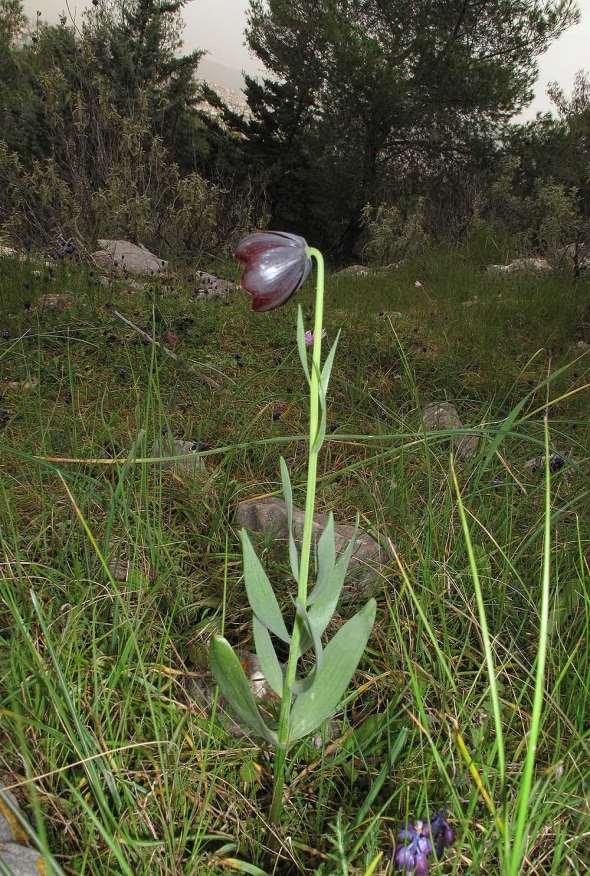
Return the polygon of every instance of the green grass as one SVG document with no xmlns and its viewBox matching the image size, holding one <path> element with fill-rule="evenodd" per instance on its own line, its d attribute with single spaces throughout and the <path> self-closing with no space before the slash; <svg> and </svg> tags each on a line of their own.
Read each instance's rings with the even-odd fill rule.
<svg viewBox="0 0 590 876">
<path fill-rule="evenodd" d="M 107 290 L 83 269 L 61 267 L 35 275 L 31 266 L 0 259 L 0 329 L 12 333 L 0 345 L 0 511 L 0 774 L 22 802 L 36 843 L 46 852 L 48 872 L 75 874 L 221 874 L 227 872 L 354 874 L 391 872 L 392 839 L 407 818 L 427 816 L 446 804 L 458 841 L 431 870 L 436 874 L 574 874 L 587 872 L 588 835 L 590 604 L 588 477 L 590 359 L 577 342 L 590 341 L 589 282 L 560 277 L 494 279 L 461 253 L 438 252 L 389 274 L 328 280 L 327 338 L 343 330 L 330 390 L 329 437 L 320 461 L 318 507 L 349 523 L 358 509 L 362 526 L 395 545 L 397 557 L 384 569 L 375 632 L 339 717 L 340 742 L 321 751 L 304 744 L 293 750 L 282 831 L 267 827 L 272 761 L 254 741 L 234 738 L 194 695 L 194 682 L 206 672 L 207 641 L 222 626 L 231 642 L 248 650 L 252 643 L 233 514 L 240 499 L 279 491 L 279 453 L 287 458 L 299 506 L 303 504 L 307 394 L 295 347 L 295 305 L 261 317 L 250 312 L 245 294 L 227 304 L 195 302 L 187 278 L 132 293 L 124 283 Z M 472 463 L 454 462 L 456 486 L 445 441 L 420 430 L 421 409 L 431 400 L 454 400 L 464 421 L 481 434 L 480 454 Z M 149 461 L 165 427 L 179 438 L 208 442 L 204 471 L 192 475 Z M 162 335 L 169 328 L 180 336 L 178 364 L 152 348 L 112 315 L 113 308 Z M 523 467 L 526 460 L 543 453 L 546 410 L 551 448 L 570 453 L 571 464 L 551 475 L 548 494 L 544 473 Z M 74 306 L 61 313 L 35 305 L 42 293 L 69 292 Z M 288 605 L 287 563 L 267 554 L 268 569 Z M 131 561 L 127 582 L 113 581 L 107 559 L 116 553 Z M 534 687 L 543 615 L 546 631 L 544 687 Z M 117 465 L 50 462 L 46 458 L 118 459 Z M 538 733 L 536 756 L 527 758 L 530 724 Z M 298 296 L 310 317 L 311 288 Z M 219 381 L 219 390 L 202 383 L 199 373 Z"/>
</svg>

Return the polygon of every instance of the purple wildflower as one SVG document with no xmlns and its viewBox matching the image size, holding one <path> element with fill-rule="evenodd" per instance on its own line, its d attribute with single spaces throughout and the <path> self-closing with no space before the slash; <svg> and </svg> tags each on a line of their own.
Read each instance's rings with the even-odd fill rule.
<svg viewBox="0 0 590 876">
<path fill-rule="evenodd" d="M 314 342 L 314 332 L 311 330 L 306 330 L 304 334 L 305 344 L 308 348 L 309 347 L 313 346 Z M 323 340 L 326 336 L 326 330 L 324 329 L 321 334 Z"/>
<path fill-rule="evenodd" d="M 428 857 L 434 849 L 438 858 L 446 848 L 454 842 L 455 836 L 442 811 L 436 814 L 430 823 L 425 823 L 418 819 L 415 823 L 409 822 L 407 828 L 399 831 L 398 840 L 405 842 L 396 847 L 394 859 L 396 868 L 408 874 L 415 874 L 415 876 L 428 876 L 429 870 Z"/>
</svg>

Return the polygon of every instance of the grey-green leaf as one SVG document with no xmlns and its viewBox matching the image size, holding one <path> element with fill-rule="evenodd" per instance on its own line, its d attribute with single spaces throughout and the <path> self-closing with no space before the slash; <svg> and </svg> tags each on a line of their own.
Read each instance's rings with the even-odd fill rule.
<svg viewBox="0 0 590 876">
<path fill-rule="evenodd" d="M 245 530 L 242 530 L 241 535 L 245 585 L 249 603 L 254 613 L 267 628 L 285 642 L 289 642 L 290 638 L 284 622 L 278 602 L 265 572 Z"/>
<path fill-rule="evenodd" d="M 278 744 L 277 736 L 265 723 L 260 713 L 250 688 L 248 680 L 239 660 L 227 640 L 220 636 L 215 636 L 210 648 L 210 664 L 211 670 L 218 684 L 222 694 L 235 716 L 255 734 L 261 737 L 274 746 Z"/>
<path fill-rule="evenodd" d="M 340 336 L 340 330 L 339 330 L 335 340 L 327 356 L 322 369 L 320 380 L 320 382 L 325 396 L 327 393 L 328 387 L 336 351 Z"/>
<path fill-rule="evenodd" d="M 316 584 L 313 592 L 308 600 L 308 604 L 314 602 L 313 593 L 321 592 L 326 581 L 334 568 L 336 560 L 335 533 L 333 513 L 330 512 L 327 523 L 319 539 L 317 547 L 317 571 Z"/>
<path fill-rule="evenodd" d="M 298 695 L 310 689 L 322 664 L 323 656 L 323 651 L 320 634 L 318 634 L 312 625 L 307 611 L 300 600 L 296 600 L 295 604 L 297 613 L 299 620 L 303 627 L 306 636 L 313 644 L 315 655 L 315 665 L 306 678 L 295 681 L 292 687 L 293 694 Z"/>
<path fill-rule="evenodd" d="M 265 627 L 254 614 L 253 621 L 253 633 L 256 652 L 260 665 L 262 671 L 270 687 L 278 696 L 282 698 L 283 692 L 283 673 L 278 659 L 269 633 L 266 627 Z"/>
<path fill-rule="evenodd" d="M 340 335 L 340 330 L 327 356 L 321 371 L 318 376 L 319 386 L 320 417 L 317 432 L 313 444 L 313 449 L 318 452 L 324 441 L 326 430 L 327 406 L 327 393 L 336 351 Z"/>
<path fill-rule="evenodd" d="M 356 532 L 358 528 L 358 517 L 354 534 L 346 548 L 327 574 L 319 576 L 316 584 L 308 598 L 308 606 L 315 606 L 321 602 L 324 608 L 318 611 L 323 612 L 327 603 L 336 607 L 356 542 Z M 312 619 L 317 617 L 317 613 L 311 612 Z"/>
<path fill-rule="evenodd" d="M 376 610 L 376 600 L 372 599 L 337 632 L 324 650 L 322 665 L 311 688 L 296 699 L 291 713 L 290 722 L 289 740 L 293 742 L 309 734 L 334 714 L 354 674 L 364 650 L 373 626 Z"/>
<path fill-rule="evenodd" d="M 288 469 L 284 459 L 281 455 L 280 460 L 280 465 L 283 493 L 287 509 L 288 528 L 289 536 L 288 541 L 291 570 L 294 578 L 297 582 L 299 575 L 299 557 L 293 534 L 293 502 L 292 489 Z"/>
</svg>

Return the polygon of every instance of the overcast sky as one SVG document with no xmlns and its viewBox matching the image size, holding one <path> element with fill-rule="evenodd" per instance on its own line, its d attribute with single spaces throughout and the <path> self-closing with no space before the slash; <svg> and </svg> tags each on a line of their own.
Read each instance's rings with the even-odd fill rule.
<svg viewBox="0 0 590 876">
<path fill-rule="evenodd" d="M 209 51 L 212 59 L 230 67 L 255 71 L 258 65 L 249 55 L 244 45 L 243 33 L 248 0 L 190 0 L 183 11 L 186 23 L 185 42 L 187 48 L 203 48 Z M 576 70 L 583 68 L 590 71 L 590 0 L 577 0 L 582 15 L 581 23 L 561 37 L 540 60 L 540 72 L 535 100 L 526 113 L 526 117 L 533 117 L 536 111 L 549 108 L 546 93 L 547 82 L 557 80 L 566 91 L 570 90 Z M 25 10 L 34 19 L 36 9 L 40 10 L 45 18 L 54 20 L 60 11 L 68 8 L 73 16 L 78 16 L 89 3 L 84 0 L 24 0 Z"/>
</svg>

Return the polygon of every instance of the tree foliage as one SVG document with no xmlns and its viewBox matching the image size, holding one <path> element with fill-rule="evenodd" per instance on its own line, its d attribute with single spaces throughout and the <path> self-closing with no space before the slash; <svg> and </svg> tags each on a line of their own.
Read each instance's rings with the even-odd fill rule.
<svg viewBox="0 0 590 876">
<path fill-rule="evenodd" d="M 324 244 L 339 252 L 351 252 L 361 231 L 363 207 L 393 182 L 389 172 L 435 161 L 462 162 L 478 154 L 478 143 L 492 140 L 500 125 L 529 101 L 537 71 L 536 58 L 578 15 L 571 0 L 539 3 L 535 0 L 496 0 L 483 4 L 474 0 L 297 0 L 251 0 L 247 35 L 248 43 L 270 73 L 262 82 L 247 79 L 247 94 L 251 117 L 240 125 L 251 155 L 268 170 L 276 222 L 301 230 L 303 212 Z"/>
</svg>

